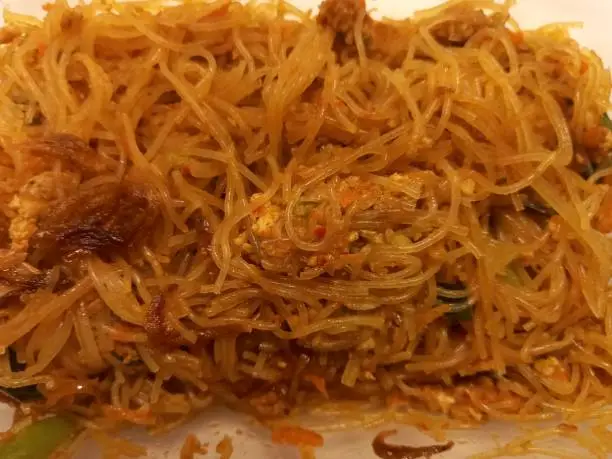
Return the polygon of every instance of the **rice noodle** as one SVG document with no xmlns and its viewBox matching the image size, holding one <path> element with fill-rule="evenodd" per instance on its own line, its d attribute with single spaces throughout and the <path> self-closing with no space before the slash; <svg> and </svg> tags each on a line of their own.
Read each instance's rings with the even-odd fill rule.
<svg viewBox="0 0 612 459">
<path fill-rule="evenodd" d="M 48 6 L 44 21 L 8 12 L 0 52 L 0 276 L 2 303 L 0 319 L 0 387 L 46 385 L 39 410 L 69 410 L 100 431 L 97 437 L 113 451 L 123 447 L 101 431 L 119 421 L 169 430 L 216 400 L 269 420 L 302 410 L 340 410 L 328 428 L 374 426 L 392 420 L 430 426 L 438 434 L 445 427 L 476 424 L 491 420 L 587 419 L 593 429 L 568 435 L 595 458 L 612 452 L 612 441 L 602 427 L 612 395 L 609 387 L 612 375 L 612 241 L 603 233 L 612 231 L 611 135 L 600 123 L 609 106 L 611 78 L 598 56 L 572 41 L 564 24 L 523 32 L 508 15 L 513 1 L 455 0 L 399 21 L 374 21 L 361 0 L 324 0 L 316 18 L 285 3 L 244 5 L 230 0 L 119 3 L 95 0 L 70 8 L 63 0 Z M 540 440 L 567 433 L 558 427 L 533 433 L 485 456 L 540 452 Z M 373 414 L 360 411 L 366 402 Z"/>
</svg>

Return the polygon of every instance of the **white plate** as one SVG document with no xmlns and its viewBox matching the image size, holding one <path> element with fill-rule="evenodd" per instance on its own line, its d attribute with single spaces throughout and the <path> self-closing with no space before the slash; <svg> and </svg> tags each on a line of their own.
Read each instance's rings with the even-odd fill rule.
<svg viewBox="0 0 612 459">
<path fill-rule="evenodd" d="M 158 458 L 177 457 L 186 433 L 195 433 L 201 441 L 211 443 L 211 452 L 205 457 L 215 459 L 214 446 L 226 434 L 232 437 L 235 451 L 231 459 L 293 459 L 299 457 L 294 449 L 271 445 L 269 434 L 252 420 L 223 409 L 214 409 L 204 414 L 195 421 L 165 436 L 153 438 L 142 432 L 130 431 L 126 436 L 146 445 L 149 451 L 148 457 Z M 583 28 L 574 30 L 573 35 L 584 46 L 595 50 L 609 66 L 612 62 L 612 54 L 610 20 L 612 16 L 612 0 L 519 0 L 519 4 L 513 10 L 513 14 L 523 28 L 531 28 L 542 24 L 554 22 L 583 22 Z M 518 433 L 515 427 L 504 423 L 495 422 L 473 431 L 450 432 L 449 437 L 457 443 L 452 450 L 435 458 L 443 459 L 462 459 L 476 453 L 485 451 L 510 440 Z M 317 452 L 317 459 L 375 459 L 370 445 L 374 436 L 381 428 L 366 432 L 360 431 L 334 433 L 325 436 L 325 447 Z M 392 17 L 405 17 L 415 10 L 437 5 L 442 0 L 367 0 L 368 8 L 376 8 L 377 14 Z M 8 7 L 16 11 L 41 15 L 42 5 L 50 0 L 0 0 L 0 7 Z M 414 445 L 431 444 L 432 440 L 415 429 L 400 426 L 400 434 L 389 441 Z M 8 407 L 0 405 L 0 431 L 10 426 L 12 412 Z M 321 0 L 293 0 L 293 4 L 303 9 L 316 8 Z M 91 458 L 97 456 L 89 446 L 84 444 L 78 459 Z"/>
</svg>

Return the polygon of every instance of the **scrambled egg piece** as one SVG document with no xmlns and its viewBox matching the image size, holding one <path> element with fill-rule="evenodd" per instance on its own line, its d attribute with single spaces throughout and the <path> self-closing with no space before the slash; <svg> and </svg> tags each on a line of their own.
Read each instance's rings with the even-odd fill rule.
<svg viewBox="0 0 612 459">
<path fill-rule="evenodd" d="M 463 194 L 468 195 L 473 195 L 475 192 L 476 187 L 476 183 L 473 179 L 469 178 L 462 181 L 460 187 Z"/>
<path fill-rule="evenodd" d="M 15 211 L 16 215 L 11 221 L 9 228 L 9 235 L 11 239 L 11 249 L 18 251 L 27 251 L 29 238 L 37 231 L 37 219 L 47 207 L 50 202 L 77 189 L 79 181 L 77 175 L 66 173 L 44 172 L 29 180 L 18 192 L 9 203 L 9 208 Z"/>
<path fill-rule="evenodd" d="M 539 372 L 547 377 L 552 377 L 556 376 L 560 379 L 566 375 L 566 370 L 556 357 L 548 357 L 547 358 L 538 360 L 534 363 L 534 368 Z"/>
<path fill-rule="evenodd" d="M 263 204 L 252 212 L 251 235 L 248 231 L 237 235 L 233 243 L 243 253 L 252 253 L 256 250 L 263 263 L 280 267 L 284 264 L 288 266 L 292 262 L 297 270 L 319 269 L 330 267 L 337 258 L 357 253 L 366 245 L 385 242 L 385 236 L 379 232 L 366 230 L 341 232 L 331 236 L 330 244 L 324 253 L 302 253 L 287 236 L 284 226 L 285 209 L 281 203 L 273 200 Z M 293 211 L 299 236 L 305 240 L 320 241 L 327 236 L 325 205 L 332 195 L 343 213 L 354 203 L 364 202 L 367 207 L 372 207 L 383 198 L 396 199 L 413 199 L 420 191 L 420 183 L 404 174 L 395 173 L 379 182 L 359 176 L 337 177 L 326 183 L 321 183 L 305 194 Z M 413 242 L 405 237 L 400 241 L 395 241 L 400 245 Z M 260 193 L 251 196 L 251 203 L 262 198 Z M 410 193 L 414 196 L 407 197 L 405 193 Z M 255 241 L 250 241 L 249 237 L 254 237 Z"/>
<path fill-rule="evenodd" d="M 345 208 L 349 206 L 354 202 L 361 199 L 368 199 L 382 195 L 382 190 L 380 186 L 367 181 L 357 176 L 348 177 L 337 185 L 334 190 L 337 198 L 342 208 Z"/>
<path fill-rule="evenodd" d="M 29 205 L 29 202 L 20 200 L 20 198 L 16 196 L 9 205 L 10 208 L 18 212 L 16 217 L 11 221 L 9 229 L 9 236 L 11 240 L 11 248 L 16 251 L 26 251 L 28 247 L 28 240 L 36 232 L 36 220 L 39 214 L 39 209 L 37 205 Z"/>
<path fill-rule="evenodd" d="M 267 201 L 265 204 L 256 210 L 253 214 L 255 220 L 252 226 L 252 230 L 256 236 L 263 238 L 271 238 L 280 236 L 280 232 L 279 223 L 281 220 L 283 212 L 279 206 Z M 258 198 L 261 194 L 254 194 L 251 199 L 252 201 Z"/>
<path fill-rule="evenodd" d="M 452 406 L 456 404 L 456 400 L 452 395 L 447 394 L 443 391 L 436 392 L 436 398 L 443 413 L 448 414 Z"/>
</svg>

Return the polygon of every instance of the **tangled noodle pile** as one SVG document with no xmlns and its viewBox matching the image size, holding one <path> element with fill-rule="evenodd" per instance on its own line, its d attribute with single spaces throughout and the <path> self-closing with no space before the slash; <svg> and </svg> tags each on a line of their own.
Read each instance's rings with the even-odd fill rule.
<svg viewBox="0 0 612 459">
<path fill-rule="evenodd" d="M 35 413 L 71 413 L 88 426 L 111 427 L 122 421 L 164 429 L 175 426 L 216 400 L 264 419 L 277 419 L 328 403 L 365 402 L 383 409 L 383 418 L 423 423 L 427 412 L 468 425 L 494 419 L 525 421 L 563 415 L 611 417 L 604 408 L 612 399 L 612 304 L 610 295 L 612 208 L 609 118 L 610 75 L 594 52 L 581 48 L 560 25 L 522 32 L 507 14 L 513 2 L 455 1 L 402 20 L 373 20 L 361 0 L 325 0 L 315 17 L 285 3 L 244 5 L 228 0 L 188 2 L 163 8 L 158 2 L 119 3 L 97 0 L 70 9 L 63 1 L 49 6 L 43 21 L 9 12 L 0 36 L 0 302 L 0 386 Z M 601 427 L 593 435 L 604 443 L 608 431 Z M 366 422 L 364 413 L 352 412 L 356 423 Z"/>
</svg>

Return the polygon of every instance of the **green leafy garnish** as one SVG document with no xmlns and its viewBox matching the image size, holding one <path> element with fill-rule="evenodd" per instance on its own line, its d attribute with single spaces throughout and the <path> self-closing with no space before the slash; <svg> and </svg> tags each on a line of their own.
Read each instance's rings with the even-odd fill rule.
<svg viewBox="0 0 612 459">
<path fill-rule="evenodd" d="M 77 427 L 76 423 L 69 418 L 57 416 L 37 421 L 19 431 L 16 435 L 0 445 L 0 458 L 5 459 L 48 459 L 51 454 L 60 446 L 65 443 L 76 433 Z"/>
</svg>

